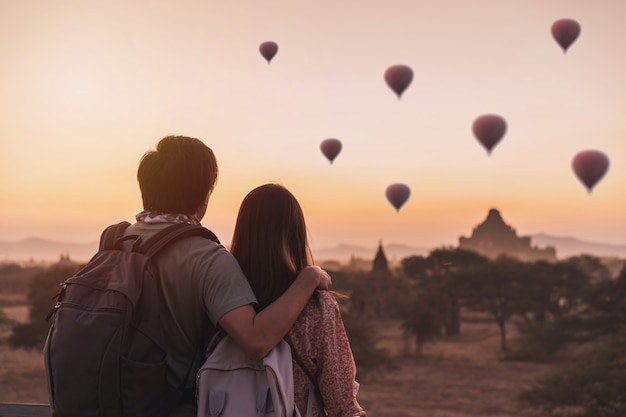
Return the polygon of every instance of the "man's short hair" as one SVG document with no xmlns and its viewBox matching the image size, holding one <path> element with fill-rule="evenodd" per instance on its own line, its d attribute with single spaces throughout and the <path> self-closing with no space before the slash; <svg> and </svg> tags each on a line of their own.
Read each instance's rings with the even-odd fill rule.
<svg viewBox="0 0 626 417">
<path fill-rule="evenodd" d="M 148 210 L 166 213 L 175 213 L 194 214 L 204 203 L 208 193 L 212 192 L 217 180 L 218 172 L 217 162 L 213 151 L 200 140 L 195 138 L 183 136 L 166 136 L 158 142 L 155 150 L 150 150 L 144 154 L 139 164 L 137 176 L 142 196 L 144 210 Z"/>
</svg>

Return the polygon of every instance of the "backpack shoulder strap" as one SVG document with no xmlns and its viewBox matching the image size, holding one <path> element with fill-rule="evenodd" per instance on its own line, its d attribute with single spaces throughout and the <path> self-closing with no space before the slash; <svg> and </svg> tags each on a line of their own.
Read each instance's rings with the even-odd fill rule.
<svg viewBox="0 0 626 417">
<path fill-rule="evenodd" d="M 124 221 L 119 223 L 108 226 L 103 232 L 100 238 L 99 249 L 100 251 L 105 250 L 113 250 L 115 247 L 118 240 L 123 236 L 126 229 L 131 223 Z"/>
<path fill-rule="evenodd" d="M 175 224 L 160 231 L 155 235 L 146 241 L 139 247 L 138 251 L 150 257 L 152 257 L 170 243 L 180 238 L 188 236 L 201 236 L 220 244 L 220 242 L 216 235 L 208 229 L 201 226 L 186 224 Z"/>
</svg>

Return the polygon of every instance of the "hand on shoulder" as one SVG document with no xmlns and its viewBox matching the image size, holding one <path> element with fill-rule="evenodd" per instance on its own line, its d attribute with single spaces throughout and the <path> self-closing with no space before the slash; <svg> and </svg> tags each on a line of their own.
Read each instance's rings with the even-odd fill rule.
<svg viewBox="0 0 626 417">
<path fill-rule="evenodd" d="M 310 265 L 303 268 L 298 277 L 303 277 L 303 279 L 311 279 L 315 280 L 317 284 L 315 288 L 323 290 L 328 290 L 332 284 L 332 279 L 328 273 L 323 269 L 317 265 Z"/>
</svg>

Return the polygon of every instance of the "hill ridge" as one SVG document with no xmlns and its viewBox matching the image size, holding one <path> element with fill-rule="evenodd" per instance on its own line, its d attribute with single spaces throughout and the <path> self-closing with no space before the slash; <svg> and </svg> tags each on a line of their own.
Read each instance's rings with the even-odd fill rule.
<svg viewBox="0 0 626 417">
<path fill-rule="evenodd" d="M 51 262 L 58 260 L 62 254 L 69 254 L 70 258 L 77 261 L 88 261 L 96 251 L 98 246 L 98 240 L 83 243 L 58 241 L 36 237 L 29 237 L 18 241 L 0 241 L 0 261 L 25 261 L 29 260 Z M 541 247 L 552 246 L 556 248 L 558 258 L 562 259 L 572 256 L 583 254 L 601 257 L 615 257 L 626 258 L 626 244 L 619 244 L 585 241 L 572 236 L 557 236 L 544 233 L 530 235 L 532 245 Z M 315 260 L 348 260 L 353 257 L 372 260 L 376 253 L 378 245 L 369 246 L 341 242 L 335 245 L 312 249 Z M 382 245 L 388 259 L 399 259 L 410 256 L 417 255 L 425 256 L 433 249 L 444 247 L 448 245 L 416 246 L 408 244 L 395 242 Z"/>
</svg>

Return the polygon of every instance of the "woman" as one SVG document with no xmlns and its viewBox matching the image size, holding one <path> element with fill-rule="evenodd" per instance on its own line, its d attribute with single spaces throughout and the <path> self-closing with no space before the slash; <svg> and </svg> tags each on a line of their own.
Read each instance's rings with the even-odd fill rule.
<svg viewBox="0 0 626 417">
<path fill-rule="evenodd" d="M 269 305 L 289 287 L 301 269 L 313 263 L 307 238 L 306 225 L 301 207 L 293 195 L 283 186 L 275 184 L 265 184 L 253 190 L 245 197 L 239 210 L 230 250 L 238 261 L 258 300 L 260 310 Z M 329 417 L 344 417 L 367 416 L 356 399 L 359 385 L 355 380 L 356 368 L 335 295 L 328 291 L 316 291 L 286 336 L 299 360 L 294 360 L 295 403 L 303 414 L 307 408 L 309 388 L 313 379 L 320 394 L 318 400 L 313 405 L 313 417 L 323 416 L 325 411 Z"/>
</svg>

